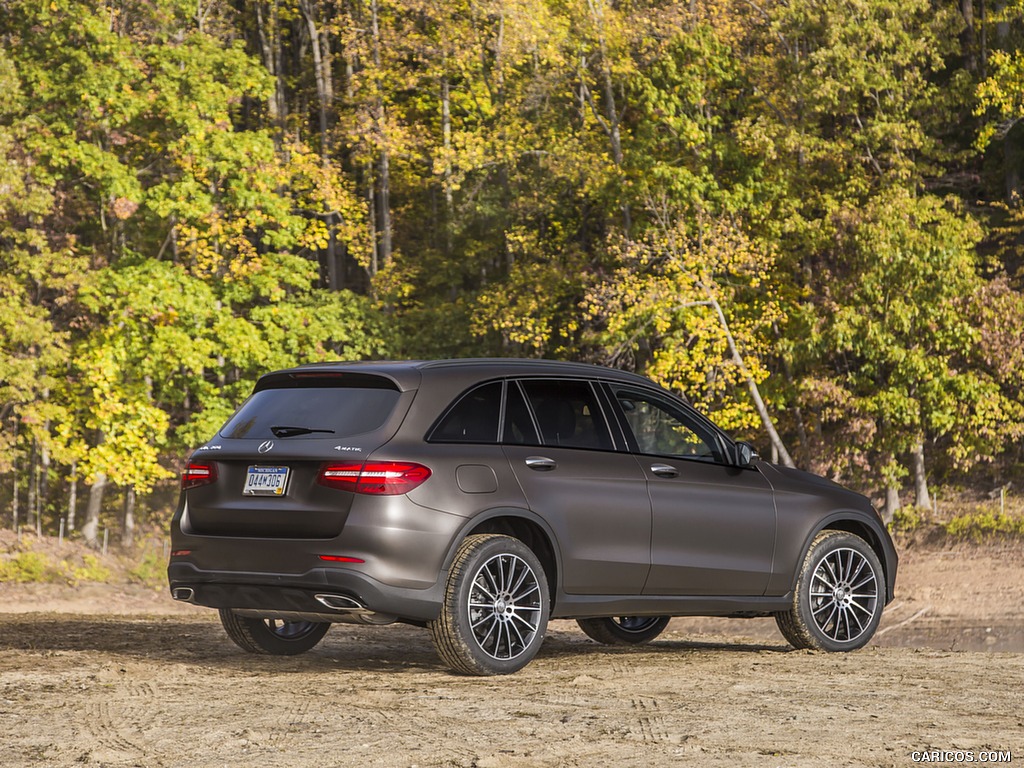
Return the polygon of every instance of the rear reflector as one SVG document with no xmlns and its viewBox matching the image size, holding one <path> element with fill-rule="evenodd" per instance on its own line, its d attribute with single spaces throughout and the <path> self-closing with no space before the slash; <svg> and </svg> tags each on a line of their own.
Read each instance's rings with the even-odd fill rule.
<svg viewBox="0 0 1024 768">
<path fill-rule="evenodd" d="M 358 558 L 345 556 L 325 555 L 319 555 L 319 559 L 323 561 L 360 564 L 365 563 L 365 560 Z"/>
<path fill-rule="evenodd" d="M 182 557 L 187 556 L 191 554 L 191 550 L 185 549 L 181 550 L 177 550 L 170 552 L 170 557 Z"/>
<path fill-rule="evenodd" d="M 419 486 L 431 476 L 431 470 L 423 465 L 407 462 L 369 462 L 365 464 L 351 462 L 324 465 L 317 479 L 318 483 L 325 486 L 357 493 L 376 495 L 397 495 L 406 493 Z"/>
<path fill-rule="evenodd" d="M 183 489 L 188 489 L 212 483 L 217 479 L 216 464 L 205 464 L 190 462 L 182 475 L 181 485 Z"/>
</svg>

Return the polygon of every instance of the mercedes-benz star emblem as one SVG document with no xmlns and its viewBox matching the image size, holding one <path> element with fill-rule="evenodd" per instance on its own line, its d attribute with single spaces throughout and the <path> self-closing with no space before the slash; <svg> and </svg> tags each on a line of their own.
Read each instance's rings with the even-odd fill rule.
<svg viewBox="0 0 1024 768">
<path fill-rule="evenodd" d="M 271 440 L 267 440 L 260 444 L 258 448 L 258 453 L 263 454 L 269 452 L 273 447 L 275 443 Z"/>
</svg>

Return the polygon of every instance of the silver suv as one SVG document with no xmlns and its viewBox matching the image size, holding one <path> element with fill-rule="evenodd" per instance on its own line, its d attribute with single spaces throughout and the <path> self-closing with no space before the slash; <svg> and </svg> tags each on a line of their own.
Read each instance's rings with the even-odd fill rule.
<svg viewBox="0 0 1024 768">
<path fill-rule="evenodd" d="M 217 436 L 194 452 L 183 475 L 181 499 L 171 526 L 170 590 L 175 599 L 218 609 L 229 638 L 254 653 L 297 654 L 315 647 L 333 622 L 384 624 L 399 621 L 427 627 L 440 658 L 457 672 L 481 675 L 515 673 L 538 653 L 549 619 L 575 619 L 586 634 L 602 644 L 641 644 L 659 636 L 672 616 L 774 616 L 784 637 L 796 647 L 848 652 L 869 642 L 893 593 L 898 559 L 886 529 L 866 498 L 818 476 L 764 462 L 678 398 L 637 375 L 588 365 L 545 361 L 494 359 L 316 364 L 267 374 Z"/>
</svg>

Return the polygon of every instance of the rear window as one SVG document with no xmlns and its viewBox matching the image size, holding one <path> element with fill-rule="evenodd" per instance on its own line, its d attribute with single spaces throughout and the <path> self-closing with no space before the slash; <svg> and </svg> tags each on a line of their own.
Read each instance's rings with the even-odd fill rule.
<svg viewBox="0 0 1024 768">
<path fill-rule="evenodd" d="M 254 393 L 221 429 L 221 436 L 231 439 L 263 439 L 285 436 L 295 439 L 310 438 L 343 437 L 370 432 L 381 427 L 391 414 L 400 396 L 397 390 L 379 388 L 302 386 L 298 388 L 281 388 L 263 389 Z M 283 428 L 294 428 L 283 433 Z M 272 428 L 277 428 L 277 436 Z"/>
</svg>

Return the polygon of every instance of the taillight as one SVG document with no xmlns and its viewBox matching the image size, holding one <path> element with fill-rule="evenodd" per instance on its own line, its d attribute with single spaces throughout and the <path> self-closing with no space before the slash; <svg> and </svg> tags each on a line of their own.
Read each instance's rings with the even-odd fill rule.
<svg viewBox="0 0 1024 768">
<path fill-rule="evenodd" d="M 420 485 L 430 477 L 432 470 L 422 465 L 409 462 L 369 462 L 365 464 L 353 462 L 324 465 L 317 479 L 319 484 L 329 487 L 363 494 L 380 495 L 395 495 L 407 493 Z"/>
<path fill-rule="evenodd" d="M 217 479 L 216 464 L 206 464 L 190 462 L 182 475 L 181 483 L 183 489 L 188 489 L 212 483 Z"/>
</svg>

